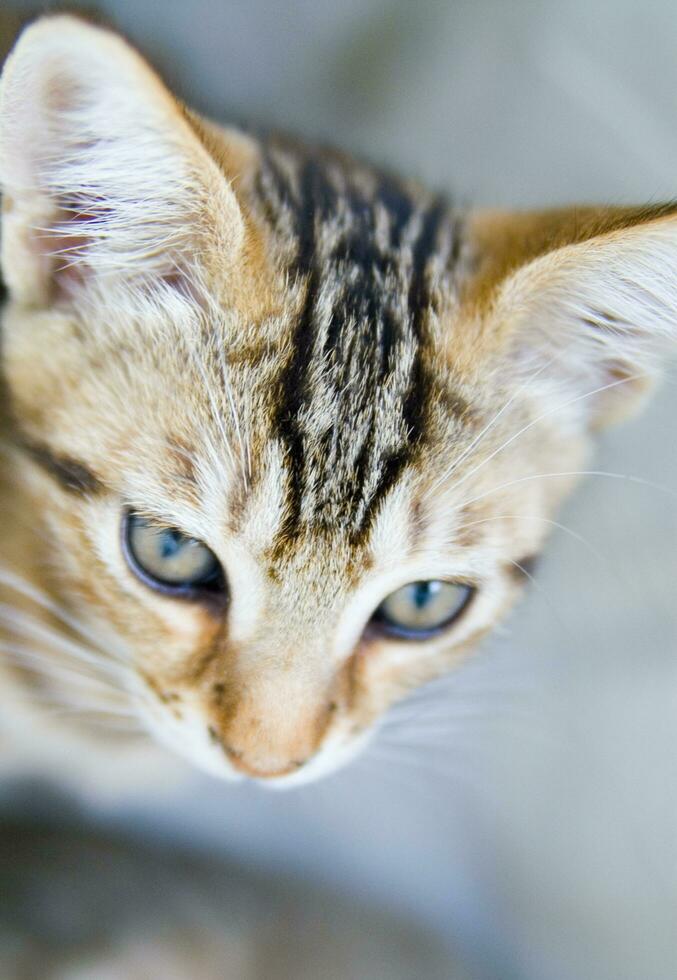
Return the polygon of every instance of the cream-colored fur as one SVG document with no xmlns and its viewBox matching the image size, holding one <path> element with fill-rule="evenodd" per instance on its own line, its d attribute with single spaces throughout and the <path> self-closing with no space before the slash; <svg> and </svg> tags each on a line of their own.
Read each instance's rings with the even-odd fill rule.
<svg viewBox="0 0 677 980">
<path fill-rule="evenodd" d="M 675 339 L 677 222 L 670 209 L 580 209 L 535 215 L 457 214 L 414 185 L 396 183 L 353 161 L 288 142 L 260 141 L 200 120 L 178 104 L 137 54 L 116 36 L 67 16 L 42 19 L 23 34 L 4 70 L 0 92 L 0 175 L 4 200 L 2 266 L 9 293 L 3 319 L 6 453 L 1 497 L 7 526 L 2 573 L 0 727 L 5 762 L 106 782 L 114 757 L 124 772 L 139 772 L 149 739 L 88 725 L 85 716 L 53 715 L 44 701 L 139 725 L 192 763 L 226 778 L 253 777 L 290 786 L 333 770 L 360 749 L 387 708 L 412 688 L 459 664 L 514 603 L 524 583 L 521 564 L 541 551 L 558 504 L 586 465 L 592 429 L 627 412 L 655 375 L 662 350 Z M 124 507 L 133 507 L 208 544 L 227 572 L 230 600 L 221 612 L 153 592 L 130 572 L 119 544 Z M 379 637 L 366 626 L 384 597 L 404 584 L 430 578 L 472 583 L 478 592 L 464 616 L 445 634 L 417 643 Z"/>
</svg>

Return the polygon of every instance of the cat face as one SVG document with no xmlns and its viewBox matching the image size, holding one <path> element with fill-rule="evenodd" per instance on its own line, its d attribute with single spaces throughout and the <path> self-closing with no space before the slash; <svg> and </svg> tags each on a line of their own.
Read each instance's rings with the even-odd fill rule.
<svg viewBox="0 0 677 980">
<path fill-rule="evenodd" d="M 25 32 L 6 67 L 2 85 L 3 272 L 11 295 L 4 314 L 4 362 L 17 486 L 43 532 L 44 561 L 31 574 L 54 600 L 112 641 L 125 664 L 126 697 L 158 739 L 213 773 L 289 785 L 316 777 L 344 763 L 362 746 L 387 708 L 415 687 L 458 664 L 515 602 L 552 523 L 552 513 L 584 464 L 591 428 L 628 411 L 653 374 L 655 341 L 673 335 L 676 226 L 669 209 L 556 212 L 537 215 L 464 214 L 422 190 L 332 153 L 216 128 L 180 108 L 142 60 L 119 38 L 70 18 L 47 18 Z"/>
</svg>

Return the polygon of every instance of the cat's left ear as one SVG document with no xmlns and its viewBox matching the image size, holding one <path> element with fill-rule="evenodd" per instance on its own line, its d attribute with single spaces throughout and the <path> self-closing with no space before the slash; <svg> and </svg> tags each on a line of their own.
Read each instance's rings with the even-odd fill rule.
<svg viewBox="0 0 677 980">
<path fill-rule="evenodd" d="M 477 213 L 470 220 L 470 239 L 476 258 L 474 273 L 466 281 L 465 308 L 481 327 L 486 354 L 505 369 L 518 373 L 525 386 L 556 388 L 561 402 L 576 422 L 594 429 L 631 414 L 649 390 L 670 347 L 677 348 L 677 205 L 646 209 L 606 209 L 584 208 L 529 214 Z"/>
<path fill-rule="evenodd" d="M 60 15 L 43 18 L 24 30 L 7 61 L 0 84 L 0 184 L 3 194 L 2 269 L 10 294 L 21 302 L 42 306 L 56 293 L 71 293 L 83 283 L 118 280 L 129 284 L 178 283 L 195 275 L 203 258 L 217 254 L 223 270 L 238 257 L 244 234 L 243 218 L 234 194 L 222 171 L 204 146 L 188 116 L 143 58 L 116 34 L 69 16 Z"/>
</svg>

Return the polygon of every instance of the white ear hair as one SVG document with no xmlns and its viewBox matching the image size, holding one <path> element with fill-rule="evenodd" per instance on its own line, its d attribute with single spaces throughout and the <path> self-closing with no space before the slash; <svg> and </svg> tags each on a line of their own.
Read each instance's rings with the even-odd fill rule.
<svg viewBox="0 0 677 980">
<path fill-rule="evenodd" d="M 0 83 L 0 184 L 6 202 L 3 223 L 3 270 L 10 292 L 26 302 L 45 302 L 55 278 L 124 277 L 130 280 L 172 277 L 213 246 L 224 258 L 239 251 L 244 235 L 243 221 L 236 199 L 225 178 L 196 135 L 186 115 L 145 61 L 117 35 L 67 15 L 44 18 L 25 30 L 8 59 Z"/>
<path fill-rule="evenodd" d="M 670 346 L 677 347 L 677 216 L 668 216 L 596 237 L 582 243 L 565 246 L 532 261 L 504 281 L 496 297 L 492 313 L 509 333 L 513 355 L 528 375 L 537 370 L 543 383 L 552 378 L 571 399 L 571 412 L 590 425 L 600 425 L 628 414 L 660 370 L 660 363 Z"/>
</svg>

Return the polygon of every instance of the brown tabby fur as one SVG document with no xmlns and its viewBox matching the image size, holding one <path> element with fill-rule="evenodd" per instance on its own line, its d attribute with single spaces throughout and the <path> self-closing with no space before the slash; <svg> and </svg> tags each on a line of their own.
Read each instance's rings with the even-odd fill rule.
<svg viewBox="0 0 677 980">
<path fill-rule="evenodd" d="M 113 34 L 62 16 L 43 19 L 24 33 L 4 71 L 1 94 L 0 173 L 4 195 L 3 272 L 10 293 L 3 322 L 6 456 L 1 495 L 5 524 L 4 565 L 13 573 L 1 622 L 9 655 L 1 669 L 5 740 L 23 764 L 70 759 L 70 743 L 90 776 L 102 767 L 77 740 L 82 722 L 51 719 L 40 700 L 136 714 L 161 740 L 209 771 L 296 783 L 341 765 L 362 743 L 387 708 L 414 687 L 458 664 L 514 603 L 525 581 L 520 569 L 542 548 L 554 511 L 585 463 L 591 429 L 628 412 L 655 374 L 655 350 L 674 338 L 676 222 L 672 208 L 585 208 L 530 214 L 464 213 L 442 198 L 331 151 L 216 127 L 179 105 L 135 52 Z M 228 605 L 188 603 L 154 593 L 128 570 L 120 546 L 120 518 L 126 506 L 182 530 L 212 547 L 229 576 Z M 366 623 L 384 597 L 407 582 L 438 578 L 475 585 L 478 593 L 458 624 L 421 644 L 382 638 Z M 38 587 L 44 607 L 24 593 Z M 84 645 L 94 662 L 76 662 Z M 105 664 L 120 671 L 112 687 Z"/>
</svg>

